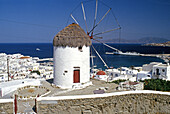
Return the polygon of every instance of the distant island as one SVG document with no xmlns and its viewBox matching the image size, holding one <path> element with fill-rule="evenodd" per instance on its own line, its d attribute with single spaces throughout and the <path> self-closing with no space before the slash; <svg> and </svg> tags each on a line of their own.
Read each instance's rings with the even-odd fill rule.
<svg viewBox="0 0 170 114">
<path fill-rule="evenodd" d="M 157 46 L 170 47 L 170 41 L 163 43 L 153 43 L 145 44 L 145 46 Z"/>
<path fill-rule="evenodd" d="M 169 40 L 165 38 L 157 37 L 142 37 L 144 38 L 134 39 L 127 39 L 123 38 L 119 39 L 103 39 L 103 42 L 108 43 L 133 43 L 136 44 L 134 43 L 143 44 L 158 43 L 162 43 L 170 41 Z"/>
</svg>

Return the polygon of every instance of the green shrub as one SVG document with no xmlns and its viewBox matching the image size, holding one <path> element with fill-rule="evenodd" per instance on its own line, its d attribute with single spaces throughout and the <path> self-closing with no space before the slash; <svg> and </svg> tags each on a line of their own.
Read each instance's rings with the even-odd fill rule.
<svg viewBox="0 0 170 114">
<path fill-rule="evenodd" d="M 30 72 L 32 73 L 38 73 L 36 74 L 40 75 L 40 72 L 37 70 L 33 71 Z"/>
<path fill-rule="evenodd" d="M 168 81 L 160 79 L 148 79 L 144 81 L 144 89 L 146 90 L 150 90 L 163 91 L 170 91 L 170 81 Z"/>
</svg>

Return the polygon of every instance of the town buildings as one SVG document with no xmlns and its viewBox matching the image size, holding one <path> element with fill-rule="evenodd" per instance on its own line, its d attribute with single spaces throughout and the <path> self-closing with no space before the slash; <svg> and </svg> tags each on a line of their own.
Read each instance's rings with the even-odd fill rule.
<svg viewBox="0 0 170 114">
<path fill-rule="evenodd" d="M 13 80 L 29 78 L 42 78 L 46 79 L 53 78 L 53 67 L 52 65 L 50 66 L 46 64 L 40 65 L 42 64 L 38 62 L 39 58 L 37 57 L 23 56 L 25 55 L 19 54 L 12 54 L 8 55 L 4 53 L 0 53 L 0 82 L 8 81 L 9 80 Z M 40 72 L 40 74 L 36 73 L 37 72 Z M 33 71 L 37 71 L 35 72 Z"/>
<path fill-rule="evenodd" d="M 127 67 L 122 67 L 115 69 L 117 68 L 110 69 L 106 69 L 105 71 L 108 77 L 108 79 L 104 81 L 108 81 L 110 82 L 116 80 L 123 80 L 138 81 L 148 79 L 157 79 L 170 80 L 170 65 L 168 64 L 163 64 L 159 62 L 152 62 L 149 64 L 145 64 L 141 67 L 132 67 L 134 68 L 130 67 L 129 68 Z M 97 78 L 102 80 L 104 79 L 101 78 Z M 99 75 L 96 74 L 97 75 L 92 77 L 95 77 Z"/>
</svg>

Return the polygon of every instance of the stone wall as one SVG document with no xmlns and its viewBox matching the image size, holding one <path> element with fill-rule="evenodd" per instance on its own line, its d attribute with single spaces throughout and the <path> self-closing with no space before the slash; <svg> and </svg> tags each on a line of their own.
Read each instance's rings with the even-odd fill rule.
<svg viewBox="0 0 170 114">
<path fill-rule="evenodd" d="M 100 95 L 96 95 L 74 96 L 56 97 L 51 98 L 47 97 L 37 99 L 37 106 L 38 114 L 53 114 L 51 113 L 60 114 L 108 114 L 121 113 L 132 114 L 137 113 L 141 114 L 148 113 L 170 113 L 170 93 L 166 92 L 166 94 L 163 92 L 152 92 L 142 91 L 138 92 L 132 91 L 133 92 L 127 91 L 129 92 L 120 92 Z"/>
<path fill-rule="evenodd" d="M 11 99 L 0 99 L 0 113 L 3 114 L 13 114 L 13 108 L 14 110 L 13 105 L 13 101 L 15 100 Z"/>
</svg>

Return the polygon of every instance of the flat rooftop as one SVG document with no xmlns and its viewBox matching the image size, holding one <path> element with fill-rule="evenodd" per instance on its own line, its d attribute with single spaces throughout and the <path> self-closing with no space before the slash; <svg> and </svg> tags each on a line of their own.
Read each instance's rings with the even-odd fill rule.
<svg viewBox="0 0 170 114">
<path fill-rule="evenodd" d="M 15 86 L 20 84 L 23 85 L 26 83 L 34 83 L 32 82 L 36 83 L 36 82 L 41 80 L 31 79 L 22 79 L 18 80 L 14 80 L 6 82 L 1 82 L 0 84 L 0 88 L 9 87 Z"/>
</svg>

